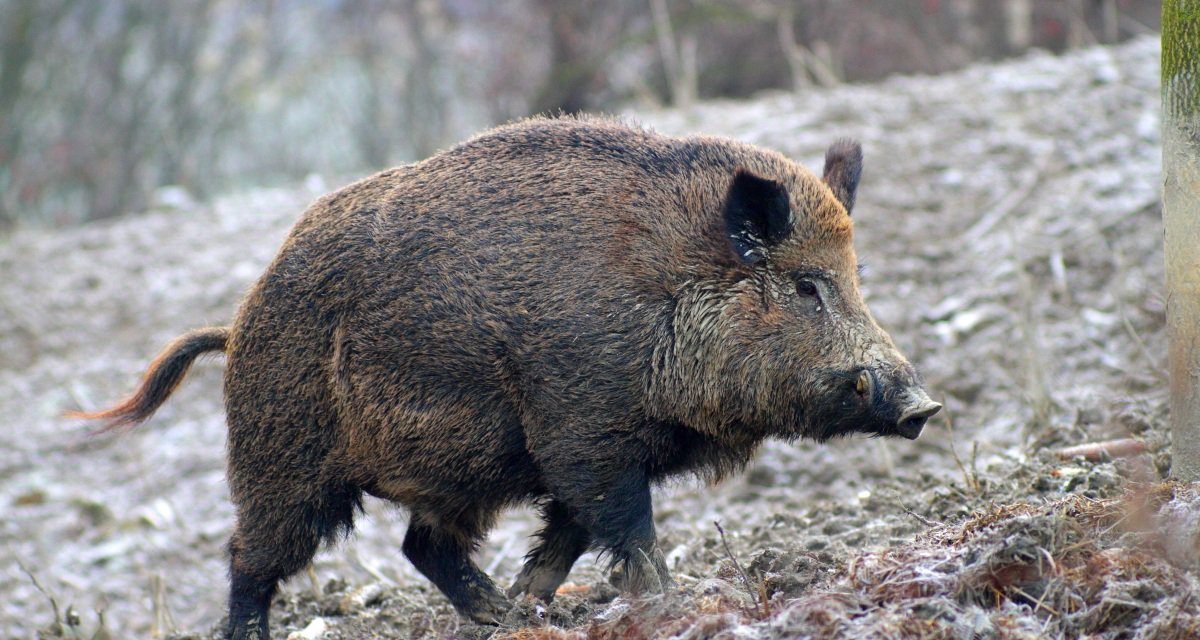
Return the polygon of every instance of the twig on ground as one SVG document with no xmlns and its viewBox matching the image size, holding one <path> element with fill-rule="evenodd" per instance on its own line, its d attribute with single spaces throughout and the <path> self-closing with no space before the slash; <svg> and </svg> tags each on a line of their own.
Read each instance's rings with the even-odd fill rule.
<svg viewBox="0 0 1200 640">
<path fill-rule="evenodd" d="M 979 479 L 979 474 L 977 466 L 979 443 L 977 440 L 972 442 L 972 448 L 970 465 L 971 475 L 975 485 L 975 490 L 977 494 L 982 491 L 982 486 Z"/>
<path fill-rule="evenodd" d="M 373 566 L 362 558 L 355 550 L 350 554 L 350 561 L 356 566 L 367 573 L 376 580 L 382 583 L 390 585 L 397 585 L 397 581 L 385 575 L 377 568 Z"/>
<path fill-rule="evenodd" d="M 1145 360 L 1149 366 L 1153 375 L 1164 382 L 1168 378 L 1167 369 L 1150 350 L 1132 323 L 1127 312 L 1126 305 L 1122 296 L 1115 296 L 1117 309 L 1124 329 L 1133 341 L 1139 353 Z M 1117 271 L 1117 276 L 1114 280 L 1120 282 L 1124 281 L 1128 273 L 1124 257 L 1119 248 L 1109 241 L 1108 246 Z"/>
<path fill-rule="evenodd" d="M 882 439 L 876 439 L 877 449 L 880 454 L 886 475 L 890 478 L 896 478 L 896 473 L 892 455 L 890 450 L 890 446 L 886 440 Z"/>
<path fill-rule="evenodd" d="M 1048 591 L 1043 593 L 1042 597 L 1035 600 L 1030 594 L 1016 586 L 1011 586 L 1010 588 L 1017 593 L 1024 597 L 1031 602 L 1033 602 L 1035 611 L 1039 609 L 1043 610 L 1057 617 L 1061 617 L 1061 614 L 1055 609 L 1044 603 L 1044 600 Z"/>
<path fill-rule="evenodd" d="M 647 554 L 643 550 L 639 549 L 639 552 L 647 565 L 649 565 L 653 571 L 653 575 L 657 586 L 657 593 L 663 593 L 665 590 L 660 576 L 654 564 Z"/>
<path fill-rule="evenodd" d="M 310 562 L 305 570 L 310 583 L 310 588 L 314 597 L 319 598 L 323 593 L 317 573 L 316 573 L 314 565 Z"/>
<path fill-rule="evenodd" d="M 106 626 L 105 609 L 99 608 L 95 610 L 98 621 L 98 625 L 90 640 L 112 640 L 112 636 L 108 631 Z"/>
<path fill-rule="evenodd" d="M 1060 459 L 1067 460 L 1081 457 L 1090 462 L 1096 462 L 1108 459 L 1126 457 L 1137 455 L 1146 451 L 1146 446 L 1143 441 L 1129 438 L 1083 444 L 1059 449 L 1055 453 Z"/>
<path fill-rule="evenodd" d="M 1132 324 L 1127 314 L 1123 303 L 1118 302 L 1118 309 L 1124 328 L 1136 345 L 1140 353 L 1148 362 L 1154 375 L 1161 379 L 1166 379 L 1168 374 L 1165 369 L 1152 354 L 1139 334 Z"/>
<path fill-rule="evenodd" d="M 490 562 L 485 569 L 485 574 L 494 575 L 502 562 L 506 559 L 518 539 L 514 536 L 510 536 L 503 545 Z"/>
<path fill-rule="evenodd" d="M 87 408 L 98 406 L 88 389 L 83 384 L 76 380 L 65 386 L 66 391 L 75 405 L 75 409 L 83 411 L 90 410 Z"/>
<path fill-rule="evenodd" d="M 151 577 L 153 620 L 151 631 L 151 638 L 161 638 L 176 630 L 176 623 L 167 605 L 165 589 L 165 583 L 160 574 L 155 573 Z"/>
<path fill-rule="evenodd" d="M 900 507 L 903 512 L 917 520 L 926 526 L 931 527 L 936 527 L 943 526 L 943 523 L 931 520 L 921 515 L 901 504 Z"/>
<path fill-rule="evenodd" d="M 22 561 L 17 560 L 17 564 L 19 568 L 30 580 L 33 585 L 50 603 L 54 616 L 54 625 L 60 627 L 62 619 L 57 602 L 40 583 L 30 570 L 26 567 Z"/>
<path fill-rule="evenodd" d="M 1011 237 L 1011 258 L 1017 266 L 1019 312 L 1017 316 L 1017 324 L 1021 338 L 1021 370 L 1022 386 L 1032 412 L 1031 422 L 1025 426 L 1025 436 L 1049 426 L 1055 403 L 1046 375 L 1047 369 L 1046 352 L 1041 343 L 1039 328 L 1044 319 L 1044 313 L 1039 313 L 1035 294 L 1036 288 L 1028 271 L 1021 266 L 1024 262 L 1017 249 L 1019 242 L 1015 225 L 1010 225 L 1009 230 Z"/>
<path fill-rule="evenodd" d="M 950 446 L 952 455 L 956 465 L 962 474 L 964 479 L 964 483 L 967 488 L 974 493 L 979 493 L 980 487 L 977 476 L 974 471 L 975 465 L 975 454 L 977 451 L 977 447 L 973 447 L 973 452 L 971 469 L 969 470 L 962 460 L 957 451 L 955 443 L 955 434 L 953 423 L 952 415 L 946 403 L 943 398 L 942 404 L 945 408 L 941 414 L 947 426 L 950 436 Z"/>
<path fill-rule="evenodd" d="M 1132 217 L 1145 213 L 1150 213 L 1155 208 L 1159 206 L 1161 202 L 1157 194 L 1152 197 L 1149 197 L 1140 204 L 1126 209 L 1123 213 L 1107 221 L 1098 228 L 1103 233 L 1107 233 L 1114 230 L 1119 224 Z"/>
<path fill-rule="evenodd" d="M 760 601 L 762 608 L 761 614 L 764 619 L 770 616 L 769 603 L 767 599 L 765 589 L 758 590 L 754 589 L 749 577 L 740 564 L 736 557 L 732 552 L 728 544 L 725 533 L 718 520 L 713 522 L 719 533 L 723 547 L 727 556 L 742 579 L 745 589 L 752 599 L 757 596 Z"/>
<path fill-rule="evenodd" d="M 1019 184 L 1014 187 L 1007 195 L 994 205 L 963 236 L 963 241 L 968 246 L 976 243 L 990 232 L 995 226 L 1023 204 L 1041 182 L 1043 175 L 1048 167 L 1053 156 L 1053 152 L 1045 152 L 1035 159 L 1032 167 L 1022 178 Z"/>
</svg>

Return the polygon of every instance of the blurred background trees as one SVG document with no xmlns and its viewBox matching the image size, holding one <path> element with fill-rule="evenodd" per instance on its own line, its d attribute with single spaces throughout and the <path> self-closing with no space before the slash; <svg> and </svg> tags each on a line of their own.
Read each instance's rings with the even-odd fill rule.
<svg viewBox="0 0 1200 640">
<path fill-rule="evenodd" d="M 938 73 L 978 60 L 1014 55 L 1032 47 L 1060 50 L 1158 30 L 1159 3 L 1151 0 L 517 0 L 496 3 L 484 0 L 0 0 L 0 226 L 68 224 L 135 212 L 164 199 L 204 198 L 217 190 L 287 181 L 313 173 L 332 175 L 357 173 L 426 156 L 482 127 L 531 114 L 680 106 L 715 97 L 739 97 L 770 89 L 801 91 L 836 83 L 874 80 L 895 73 Z"/>
</svg>

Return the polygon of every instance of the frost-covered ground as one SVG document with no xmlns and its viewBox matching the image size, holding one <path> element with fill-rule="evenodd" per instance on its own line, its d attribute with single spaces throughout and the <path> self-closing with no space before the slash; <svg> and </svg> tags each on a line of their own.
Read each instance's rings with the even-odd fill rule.
<svg viewBox="0 0 1200 640">
<path fill-rule="evenodd" d="M 631 637 L 665 633 L 779 635 L 825 632 L 917 634 L 888 622 L 907 593 L 875 583 L 886 549 L 920 555 L 915 545 L 993 503 L 1064 500 L 1087 491 L 1093 499 L 1117 494 L 1126 475 L 1154 479 L 1165 471 L 1162 266 L 1159 185 L 1157 42 L 1147 39 L 1055 57 L 1040 55 L 938 77 L 899 78 L 880 84 L 699 106 L 691 111 L 634 115 L 664 133 L 719 133 L 780 150 L 818 171 L 824 147 L 841 135 L 862 140 L 867 163 L 854 220 L 868 303 L 947 408 L 917 443 L 871 440 L 768 446 L 746 474 L 713 488 L 686 483 L 661 488 L 656 499 L 657 524 L 686 595 L 653 603 L 609 602 L 596 567 L 586 557 L 571 577 L 588 591 L 560 598 L 548 617 L 563 628 L 653 620 Z M 88 438 L 82 426 L 58 418 L 64 410 L 102 406 L 128 392 L 151 357 L 172 337 L 195 326 L 227 323 L 243 291 L 269 261 L 294 218 L 324 187 L 312 186 L 231 194 L 211 206 L 153 212 L 59 233 L 21 233 L 0 243 L 0 501 L 6 510 L 0 529 L 6 561 L 0 564 L 0 637 L 29 637 L 53 620 L 50 605 L 17 563 L 17 559 L 63 607 L 72 602 L 89 628 L 100 608 L 116 637 L 141 637 L 167 627 L 206 632 L 222 615 L 225 586 L 224 540 L 233 522 L 224 482 L 219 359 L 203 363 L 152 421 L 127 435 Z M 493 629 L 464 627 L 399 554 L 404 514 L 373 500 L 352 541 L 320 555 L 314 566 L 323 596 L 304 575 L 288 583 L 276 615 L 279 630 L 296 630 L 325 614 L 332 637 L 488 634 Z M 1120 615 L 1112 629 L 1046 622 L 1053 604 L 1019 601 L 1003 589 L 993 606 L 968 601 L 953 616 L 932 605 L 900 612 L 932 629 L 939 619 L 956 629 L 1067 632 L 1146 629 L 1151 609 Z M 1145 441 L 1153 454 L 1118 464 L 1055 466 L 1045 453 L 1066 444 L 1132 435 Z M 479 562 L 505 584 L 515 575 L 534 521 L 521 510 L 504 520 L 480 554 Z M 740 588 L 712 522 L 723 522 L 732 549 L 768 596 L 766 620 L 757 621 L 731 592 Z M 884 599 L 813 601 L 813 593 L 868 593 Z M 510 630 L 542 620 L 529 605 L 514 613 Z M 365 585 L 373 594 L 367 606 L 345 598 Z M 697 628 L 703 609 L 729 623 Z M 842 626 L 818 627 L 816 609 Z"/>
</svg>

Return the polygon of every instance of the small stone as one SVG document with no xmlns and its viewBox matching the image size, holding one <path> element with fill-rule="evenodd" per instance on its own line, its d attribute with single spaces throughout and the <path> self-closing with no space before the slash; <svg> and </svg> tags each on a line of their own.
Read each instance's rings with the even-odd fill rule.
<svg viewBox="0 0 1200 640">
<path fill-rule="evenodd" d="M 337 612 L 341 615 L 347 615 L 366 606 L 379 602 L 383 593 L 383 586 L 378 583 L 372 583 L 357 588 L 351 591 L 342 597 L 338 603 Z"/>
<path fill-rule="evenodd" d="M 323 636 L 327 629 L 327 624 L 322 617 L 315 618 L 302 630 L 292 632 L 287 636 L 287 640 L 315 640 Z"/>
</svg>

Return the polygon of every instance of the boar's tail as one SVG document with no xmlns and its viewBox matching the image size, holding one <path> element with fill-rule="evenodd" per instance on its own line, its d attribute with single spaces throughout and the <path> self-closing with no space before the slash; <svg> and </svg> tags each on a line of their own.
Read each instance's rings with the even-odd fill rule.
<svg viewBox="0 0 1200 640">
<path fill-rule="evenodd" d="M 73 418 L 105 421 L 95 433 L 101 433 L 120 428 L 134 426 L 149 418 L 178 386 L 195 359 L 203 353 L 213 351 L 225 351 L 230 332 L 228 327 L 210 327 L 192 331 L 178 337 L 161 352 L 149 366 L 137 391 L 116 406 L 98 412 L 69 412 L 66 417 Z"/>
</svg>

